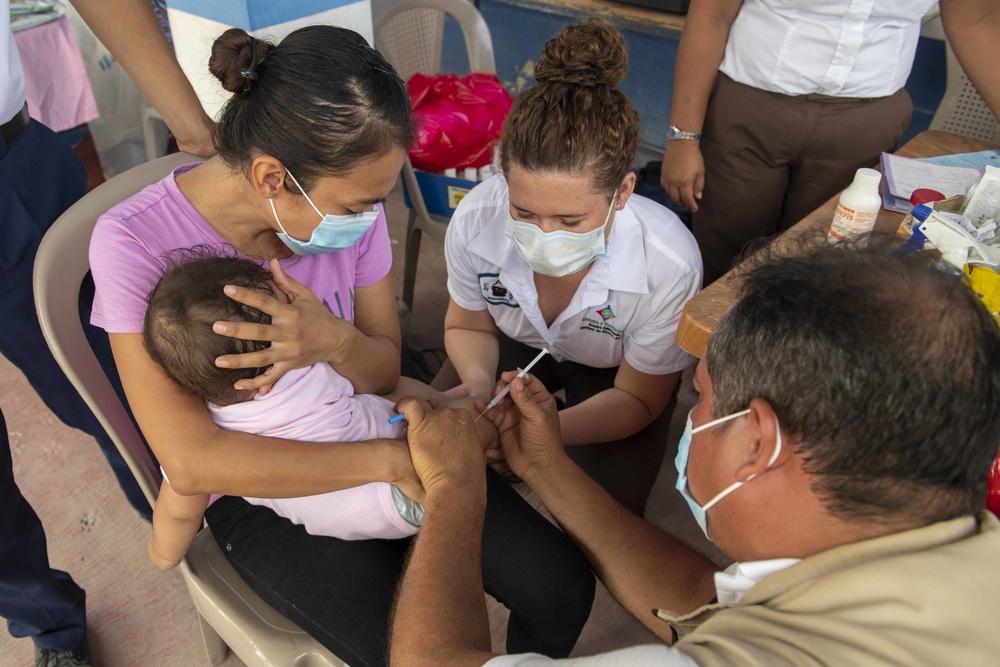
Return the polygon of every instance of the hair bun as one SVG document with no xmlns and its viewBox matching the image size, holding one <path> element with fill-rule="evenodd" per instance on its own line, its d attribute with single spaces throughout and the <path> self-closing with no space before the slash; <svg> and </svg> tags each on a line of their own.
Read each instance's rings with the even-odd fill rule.
<svg viewBox="0 0 1000 667">
<path fill-rule="evenodd" d="M 217 38 L 212 47 L 208 70 L 222 83 L 223 88 L 229 92 L 234 93 L 245 91 L 251 81 L 242 72 L 247 71 L 255 71 L 275 46 L 270 42 L 253 37 L 241 28 L 230 28 Z M 253 59 L 252 42 L 256 42 L 256 60 Z"/>
<path fill-rule="evenodd" d="M 605 18 L 591 17 L 583 21 L 566 26 L 558 35 L 546 44 L 536 65 L 535 79 L 541 83 L 562 83 L 590 87 L 602 85 L 614 87 L 624 79 L 628 69 L 628 54 L 623 34 Z"/>
</svg>

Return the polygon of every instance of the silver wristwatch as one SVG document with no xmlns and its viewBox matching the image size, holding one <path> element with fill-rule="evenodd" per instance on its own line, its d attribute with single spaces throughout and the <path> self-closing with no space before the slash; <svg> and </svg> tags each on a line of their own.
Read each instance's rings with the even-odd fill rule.
<svg viewBox="0 0 1000 667">
<path fill-rule="evenodd" d="M 676 125 L 669 125 L 667 132 L 667 141 L 680 140 L 698 140 L 702 137 L 702 133 L 697 133 L 680 130 Z"/>
</svg>

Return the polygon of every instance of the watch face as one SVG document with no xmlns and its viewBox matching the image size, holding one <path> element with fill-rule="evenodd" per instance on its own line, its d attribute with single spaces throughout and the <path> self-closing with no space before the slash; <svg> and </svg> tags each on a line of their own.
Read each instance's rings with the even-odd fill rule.
<svg viewBox="0 0 1000 667">
<path fill-rule="evenodd" d="M 672 140 L 676 139 L 679 129 L 675 126 L 669 126 L 667 132 L 667 139 Z"/>
</svg>

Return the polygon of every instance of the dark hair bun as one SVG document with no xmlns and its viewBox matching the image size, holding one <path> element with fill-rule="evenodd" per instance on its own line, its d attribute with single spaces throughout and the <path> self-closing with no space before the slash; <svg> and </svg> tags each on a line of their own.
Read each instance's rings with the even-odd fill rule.
<svg viewBox="0 0 1000 667">
<path fill-rule="evenodd" d="M 247 71 L 256 71 L 274 47 L 272 43 L 252 37 L 249 33 L 239 28 L 230 28 L 217 38 L 213 45 L 209 62 L 209 70 L 221 82 L 224 89 L 232 93 L 245 91 L 252 81 L 241 73 Z M 253 60 L 253 49 L 250 41 L 256 41 L 256 61 Z"/>
<path fill-rule="evenodd" d="M 547 43 L 536 65 L 535 79 L 541 83 L 553 82 L 591 87 L 601 85 L 614 87 L 624 79 L 628 69 L 628 54 L 623 34 L 605 18 L 591 17 L 585 20 L 567 26 L 554 38 Z"/>
</svg>

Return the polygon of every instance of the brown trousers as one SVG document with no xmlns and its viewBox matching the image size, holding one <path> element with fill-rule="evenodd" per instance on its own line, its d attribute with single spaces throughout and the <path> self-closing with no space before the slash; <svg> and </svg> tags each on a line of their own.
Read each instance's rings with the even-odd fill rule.
<svg viewBox="0 0 1000 667">
<path fill-rule="evenodd" d="M 702 252 L 706 286 L 723 275 L 750 241 L 788 229 L 850 183 L 857 168 L 876 166 L 881 152 L 894 150 L 910 121 L 912 103 L 905 89 L 883 98 L 843 98 L 816 94 L 791 96 L 763 91 L 737 82 L 719 72 L 709 101 L 701 146 L 705 164 L 705 188 L 698 210 L 693 216 L 693 232 Z"/>
</svg>

